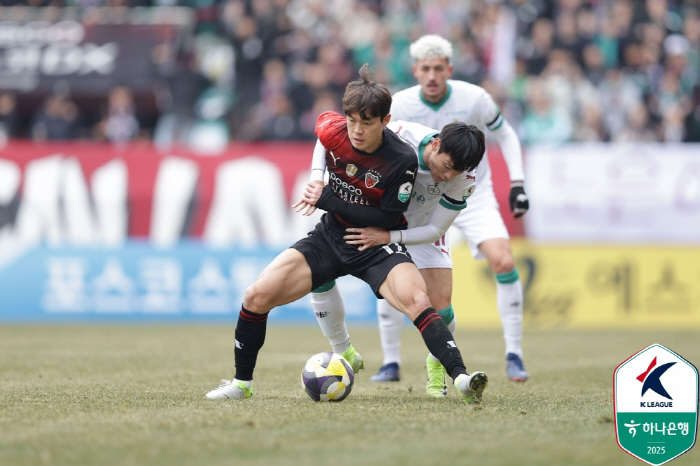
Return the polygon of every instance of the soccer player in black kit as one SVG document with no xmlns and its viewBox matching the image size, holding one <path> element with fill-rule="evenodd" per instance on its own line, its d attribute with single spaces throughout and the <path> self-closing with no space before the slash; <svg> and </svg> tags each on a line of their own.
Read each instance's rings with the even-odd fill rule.
<svg viewBox="0 0 700 466">
<path fill-rule="evenodd" d="M 413 149 L 386 127 L 390 120 L 391 94 L 385 87 L 371 80 L 366 63 L 360 70 L 360 79 L 348 84 L 343 99 L 344 117 L 334 112 L 322 113 L 317 120 L 316 133 L 326 150 L 327 168 L 330 174 L 329 185 L 319 181 L 309 183 L 301 200 L 296 204 L 297 210 L 315 207 L 326 211 L 313 231 L 276 257 L 265 269 L 255 283 L 246 290 L 235 333 L 235 373 L 233 381 L 224 380 L 221 386 L 205 395 L 211 399 L 244 399 L 252 396 L 252 379 L 258 353 L 264 343 L 268 313 L 273 308 L 299 299 L 325 283 L 349 274 L 367 282 L 377 296 L 383 298 L 410 318 L 419 330 L 430 352 L 440 360 L 466 402 L 479 402 L 488 381 L 483 371 L 468 374 L 452 334 L 429 301 L 421 275 L 402 244 L 394 243 L 361 251 L 344 241 L 345 228 L 375 226 L 390 230 L 406 229 L 406 220 L 403 213 L 407 210 L 418 165 Z"/>
</svg>

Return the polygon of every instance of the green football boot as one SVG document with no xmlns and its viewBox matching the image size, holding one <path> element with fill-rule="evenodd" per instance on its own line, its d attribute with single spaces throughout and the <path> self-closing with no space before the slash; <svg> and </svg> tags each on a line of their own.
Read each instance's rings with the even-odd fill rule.
<svg viewBox="0 0 700 466">
<path fill-rule="evenodd" d="M 364 368 L 363 360 L 360 354 L 356 352 L 356 351 L 351 344 L 346 351 L 340 354 L 349 362 L 352 368 L 354 373 L 356 373 Z"/>
<path fill-rule="evenodd" d="M 446 378 L 446 371 L 442 364 L 438 361 L 434 361 L 432 357 L 429 355 L 426 360 L 426 366 L 428 377 L 426 392 L 428 396 L 438 398 L 445 397 L 447 394 L 447 388 L 445 380 Z"/>
</svg>

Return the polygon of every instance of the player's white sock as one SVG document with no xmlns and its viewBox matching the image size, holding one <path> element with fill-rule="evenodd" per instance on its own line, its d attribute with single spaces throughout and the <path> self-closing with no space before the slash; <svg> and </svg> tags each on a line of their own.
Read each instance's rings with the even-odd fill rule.
<svg viewBox="0 0 700 466">
<path fill-rule="evenodd" d="M 521 344 L 522 336 L 523 310 L 523 288 L 516 267 L 513 271 L 501 274 L 496 274 L 497 284 L 497 305 L 504 332 L 504 336 L 506 349 L 506 354 L 510 353 L 514 353 L 522 357 L 522 348 Z"/>
<path fill-rule="evenodd" d="M 450 322 L 446 324 L 448 328 L 454 337 L 456 332 L 456 317 L 453 312 L 451 305 L 447 308 L 437 311 L 444 321 L 447 317 Z M 440 360 L 431 353 L 430 352 L 429 356 L 432 360 L 437 362 Z M 446 316 L 451 316 L 451 317 Z"/>
<path fill-rule="evenodd" d="M 318 322 L 322 330 L 323 335 L 327 337 L 335 353 L 341 353 L 347 350 L 350 345 L 350 339 L 345 320 L 345 309 L 343 299 L 334 281 L 323 285 L 312 292 L 311 297 L 311 303 Z"/>
<path fill-rule="evenodd" d="M 377 311 L 378 315 L 380 339 L 384 357 L 383 365 L 395 362 L 401 364 L 400 352 L 401 340 L 401 333 L 404 322 L 404 314 L 394 308 L 384 299 L 379 299 L 377 303 Z"/>
</svg>

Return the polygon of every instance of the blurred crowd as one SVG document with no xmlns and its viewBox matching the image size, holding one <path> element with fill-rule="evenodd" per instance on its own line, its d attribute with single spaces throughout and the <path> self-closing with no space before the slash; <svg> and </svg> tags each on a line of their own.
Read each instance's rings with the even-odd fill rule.
<svg viewBox="0 0 700 466">
<path fill-rule="evenodd" d="M 21 3 L 36 6 L 188 6 L 195 12 L 194 37 L 158 90 L 159 116 L 151 122 L 139 119 L 138 106 L 127 88 L 116 87 L 106 98 L 99 120 L 80 126 L 80 110 L 65 92 L 50 96 L 24 131 L 13 119 L 14 94 L 0 94 L 0 122 L 10 135 L 24 134 L 35 139 L 89 138 L 119 141 L 150 137 L 160 144 L 196 141 L 213 147 L 231 140 L 312 140 L 316 115 L 325 110 L 340 110 L 342 92 L 364 62 L 372 64 L 375 78 L 395 92 L 414 84 L 408 48 L 411 42 L 426 33 L 440 34 L 452 42 L 455 50 L 453 78 L 476 83 L 490 92 L 525 143 L 579 141 L 633 141 L 700 142 L 700 0 L 219 0 L 32 0 Z M 18 3 L 0 0 L 2 6 Z"/>
</svg>

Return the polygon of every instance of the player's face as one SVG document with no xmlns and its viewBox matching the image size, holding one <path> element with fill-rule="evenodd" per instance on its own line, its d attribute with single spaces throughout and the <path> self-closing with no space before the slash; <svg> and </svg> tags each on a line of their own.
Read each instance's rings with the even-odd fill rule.
<svg viewBox="0 0 700 466">
<path fill-rule="evenodd" d="M 370 119 L 362 119 L 359 112 L 354 112 L 346 116 L 347 129 L 351 144 L 356 149 L 366 152 L 371 153 L 378 149 L 382 142 L 382 138 L 383 130 L 390 121 L 390 115 L 387 115 L 383 120 L 379 117 L 375 117 Z"/>
<path fill-rule="evenodd" d="M 437 182 L 448 181 L 454 177 L 459 176 L 462 172 L 458 171 L 453 168 L 453 163 L 450 155 L 438 151 L 439 147 L 434 151 L 428 162 L 432 178 Z"/>
<path fill-rule="evenodd" d="M 426 100 L 432 103 L 437 103 L 447 94 L 447 81 L 451 76 L 453 66 L 449 64 L 446 58 L 426 58 L 418 60 L 414 65 L 413 70 L 414 75 L 421 87 L 421 93 Z"/>
</svg>

